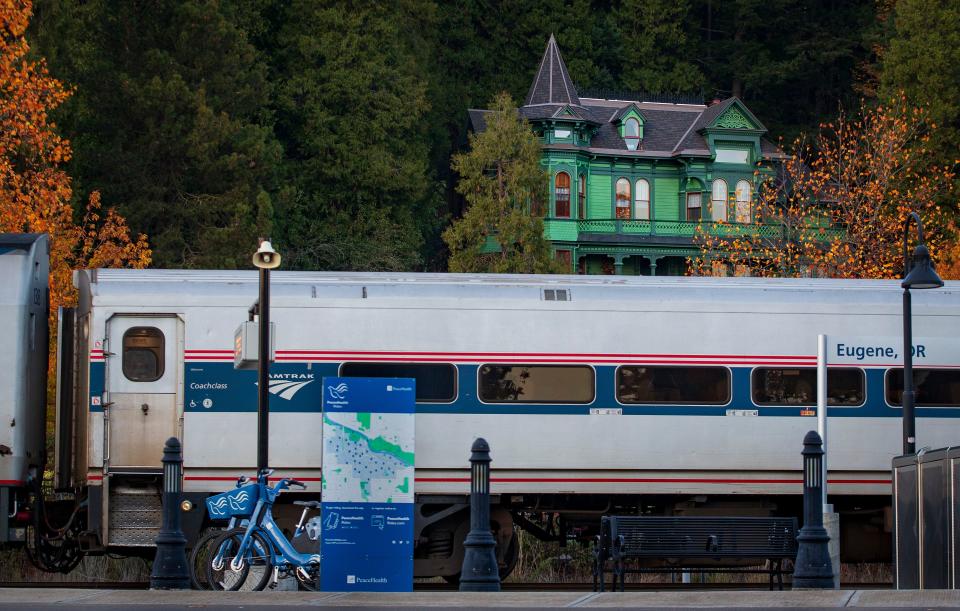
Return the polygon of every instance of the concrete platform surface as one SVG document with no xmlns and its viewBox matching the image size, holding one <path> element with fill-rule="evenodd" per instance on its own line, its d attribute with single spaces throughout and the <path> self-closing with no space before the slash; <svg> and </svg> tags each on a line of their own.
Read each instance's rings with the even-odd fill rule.
<svg viewBox="0 0 960 611">
<path fill-rule="evenodd" d="M 648 591 L 617 593 L 561 592 L 525 592 L 469 593 L 447 592 L 381 593 L 241 592 L 110 590 L 29 588 L 0 588 L 0 608 L 21 609 L 69 608 L 80 607 L 149 609 L 154 608 L 263 608 L 272 609 L 310 606 L 367 608 L 384 607 L 479 609 L 486 608 L 504 608 L 525 609 L 575 607 L 651 609 L 690 608 L 736 609 L 755 608 L 831 609 L 835 608 L 926 609 L 960 608 L 960 590 L 895 591 L 891 590 L 820 590 L 775 592 L 763 591 Z"/>
</svg>

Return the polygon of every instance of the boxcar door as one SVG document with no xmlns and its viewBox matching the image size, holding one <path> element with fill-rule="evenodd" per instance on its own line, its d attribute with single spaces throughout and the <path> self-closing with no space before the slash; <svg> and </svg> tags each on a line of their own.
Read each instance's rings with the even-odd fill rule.
<svg viewBox="0 0 960 611">
<path fill-rule="evenodd" d="M 179 436 L 180 414 L 177 397 L 180 381 L 182 346 L 182 323 L 177 316 L 151 316 L 115 315 L 108 321 L 107 328 L 105 415 L 106 419 L 106 466 L 110 470 L 160 469 L 164 443 L 170 436 Z"/>
</svg>

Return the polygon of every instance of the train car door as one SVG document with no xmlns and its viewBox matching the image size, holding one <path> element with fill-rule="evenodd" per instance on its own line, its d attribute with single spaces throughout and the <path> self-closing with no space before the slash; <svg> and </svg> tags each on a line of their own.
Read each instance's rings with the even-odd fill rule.
<svg viewBox="0 0 960 611">
<path fill-rule="evenodd" d="M 165 441 L 172 436 L 179 436 L 181 416 L 177 398 L 181 383 L 183 327 L 180 317 L 156 315 L 115 315 L 108 320 L 107 327 L 105 415 L 106 419 L 106 467 L 108 471 L 159 470 Z"/>
</svg>

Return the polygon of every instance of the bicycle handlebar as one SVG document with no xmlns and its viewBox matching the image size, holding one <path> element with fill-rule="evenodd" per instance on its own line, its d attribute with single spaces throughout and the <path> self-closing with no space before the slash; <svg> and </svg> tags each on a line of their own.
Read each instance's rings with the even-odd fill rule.
<svg viewBox="0 0 960 611">
<path fill-rule="evenodd" d="M 288 485 L 291 486 L 298 486 L 302 488 L 302 489 L 306 489 L 307 488 L 306 484 L 297 480 L 289 479 L 291 480 L 287 480 Z"/>
</svg>

